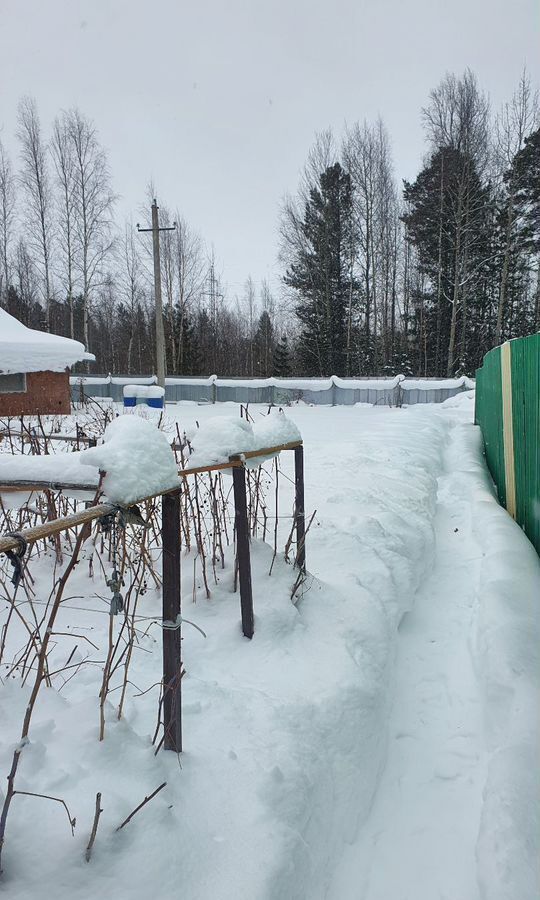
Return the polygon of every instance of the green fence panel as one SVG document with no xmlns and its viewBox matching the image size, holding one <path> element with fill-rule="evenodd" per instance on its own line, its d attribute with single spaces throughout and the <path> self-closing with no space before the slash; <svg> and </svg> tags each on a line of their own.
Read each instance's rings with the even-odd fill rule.
<svg viewBox="0 0 540 900">
<path fill-rule="evenodd" d="M 526 533 L 540 553 L 539 443 L 539 386 L 540 335 L 534 335 L 511 342 L 512 362 L 512 398 L 516 492 L 516 519 L 523 527 Z"/>
<path fill-rule="evenodd" d="M 513 446 L 513 452 L 506 464 L 513 465 L 515 481 L 516 520 L 522 527 L 539 554 L 540 551 L 540 333 L 512 341 L 510 346 Z M 483 433 L 487 464 L 497 487 L 501 503 L 506 506 L 506 491 L 503 409 L 503 391 L 507 386 L 503 385 L 501 361 L 501 348 L 497 347 L 485 356 L 482 367 L 478 370 L 476 385 L 476 420 Z"/>
<path fill-rule="evenodd" d="M 476 396 L 475 400 L 476 420 L 482 431 L 484 442 L 487 464 L 497 487 L 500 503 L 506 506 L 506 487 L 504 453 L 502 402 L 501 355 L 499 346 L 485 356 L 482 368 L 478 370 L 476 380 Z"/>
</svg>

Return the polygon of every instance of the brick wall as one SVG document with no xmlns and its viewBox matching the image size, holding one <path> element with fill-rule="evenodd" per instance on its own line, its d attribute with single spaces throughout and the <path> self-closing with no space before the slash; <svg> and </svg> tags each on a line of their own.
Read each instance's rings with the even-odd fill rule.
<svg viewBox="0 0 540 900">
<path fill-rule="evenodd" d="M 8 416 L 42 414 L 69 414 L 71 410 L 69 375 L 69 369 L 64 372 L 47 372 L 27 373 L 26 378 L 27 389 L 25 393 L 0 393 L 0 416 L 4 417 Z"/>
</svg>

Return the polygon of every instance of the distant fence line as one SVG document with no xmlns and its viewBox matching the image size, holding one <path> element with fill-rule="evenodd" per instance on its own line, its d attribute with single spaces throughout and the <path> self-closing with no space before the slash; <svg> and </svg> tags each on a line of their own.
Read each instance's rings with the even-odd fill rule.
<svg viewBox="0 0 540 900">
<path fill-rule="evenodd" d="M 400 375 L 390 378 L 342 378 L 334 375 L 324 378 L 224 378 L 213 375 L 205 378 L 169 377 L 165 379 L 165 401 L 171 403 L 185 401 L 200 403 L 216 403 L 227 402 L 284 405 L 299 401 L 316 405 L 351 405 L 362 403 L 375 405 L 398 406 L 422 403 L 439 403 L 457 394 L 474 388 L 474 381 L 466 377 L 454 379 L 413 379 Z M 75 376 L 70 377 L 72 401 L 78 401 L 83 393 L 88 396 L 98 398 L 109 398 L 120 403 L 123 398 L 123 387 L 127 384 L 151 385 L 157 382 L 156 376 Z"/>
<path fill-rule="evenodd" d="M 482 367 L 477 371 L 475 417 L 482 431 L 487 463 L 497 487 L 499 498 L 510 514 L 522 527 L 540 554 L 540 333 L 513 340 L 488 352 L 484 358 Z"/>
</svg>

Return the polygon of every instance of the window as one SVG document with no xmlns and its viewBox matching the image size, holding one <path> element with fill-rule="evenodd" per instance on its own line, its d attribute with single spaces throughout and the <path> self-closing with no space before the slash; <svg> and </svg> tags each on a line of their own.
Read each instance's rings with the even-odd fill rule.
<svg viewBox="0 0 540 900">
<path fill-rule="evenodd" d="M 0 374 L 0 394 L 7 393 L 15 393 L 26 392 L 26 374 L 22 373 L 13 373 L 9 374 Z"/>
</svg>

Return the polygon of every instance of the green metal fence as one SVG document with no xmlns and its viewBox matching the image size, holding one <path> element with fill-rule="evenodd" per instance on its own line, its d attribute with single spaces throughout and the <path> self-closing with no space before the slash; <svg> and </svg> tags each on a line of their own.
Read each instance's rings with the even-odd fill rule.
<svg viewBox="0 0 540 900">
<path fill-rule="evenodd" d="M 497 487 L 500 501 L 522 527 L 539 554 L 540 552 L 540 333 L 514 340 L 490 351 L 486 356 L 476 378 L 476 421 L 483 433 L 487 463 Z"/>
</svg>

